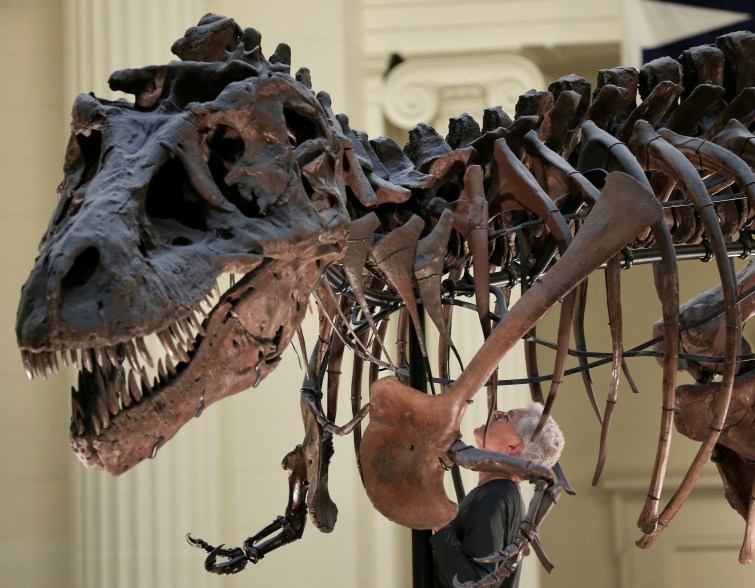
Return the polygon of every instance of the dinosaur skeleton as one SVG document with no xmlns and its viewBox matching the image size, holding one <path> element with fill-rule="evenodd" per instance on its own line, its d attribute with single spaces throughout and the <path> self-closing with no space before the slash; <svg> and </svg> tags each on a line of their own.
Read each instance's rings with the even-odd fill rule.
<svg viewBox="0 0 755 588">
<path fill-rule="evenodd" d="M 466 114 L 451 120 L 445 139 L 424 123 L 414 128 L 405 147 L 351 129 L 347 116 L 333 114 L 328 94 L 313 95 L 308 69 L 290 75 L 290 49 L 282 43 L 268 59 L 262 55 L 260 34 L 227 18 L 208 14 L 172 47 L 182 61 L 113 73 L 110 86 L 136 96 L 133 102 L 77 97 L 59 199 L 22 296 L 17 317 L 18 342 L 29 378 L 54 373 L 61 362 L 79 367 L 78 385 L 72 389 L 71 445 L 84 464 L 118 475 L 151 456 L 187 422 L 216 401 L 260 383 L 295 337 L 312 295 L 320 315 L 318 339 L 311 351 L 300 397 L 305 440 L 284 458 L 290 489 L 286 513 L 238 548 L 215 547 L 191 536 L 186 539 L 209 553 L 205 568 L 214 573 L 235 573 L 277 547 L 302 537 L 307 517 L 322 531 L 332 531 L 338 513 L 327 489 L 333 435 L 352 434 L 365 490 L 378 512 L 416 530 L 441 526 L 457 513 L 441 482 L 448 468 L 514 472 L 536 484 L 535 497 L 514 544 L 485 560 L 502 562 L 494 574 L 477 585 L 492 585 L 516 568 L 528 542 L 549 569 L 536 529 L 563 490 L 572 491 L 562 472 L 463 445 L 458 429 L 467 404 L 486 386 L 490 411 L 496 405 L 497 363 L 523 337 L 532 392 L 550 415 L 569 353 L 576 355 L 603 432 L 594 481 L 601 473 L 620 374 L 628 373 L 625 358 L 644 350 L 623 350 L 619 271 L 635 263 L 652 262 L 663 315 L 649 344 L 663 366 L 661 433 L 647 503 L 640 517 L 641 546 L 650 545 L 680 509 L 709 456 L 716 458 L 729 501 L 748 522 L 740 562 L 752 562 L 754 546 L 753 471 L 755 443 L 752 359 L 740 328 L 753 312 L 752 264 L 735 277 L 729 257 L 751 255 L 751 224 L 755 202 L 755 34 L 741 32 L 642 67 L 601 70 L 594 93 L 585 79 L 570 75 L 520 98 L 513 121 L 499 108 L 486 109 L 481 126 Z M 591 363 L 583 331 L 587 276 L 605 266 L 613 350 Z M 699 453 L 667 507 L 658 510 L 673 421 L 681 432 L 701 442 Z M 466 307 L 475 309 L 486 342 L 458 377 L 452 379 L 451 319 Z M 722 285 L 681 306 L 678 299 L 677 258 L 714 257 Z M 541 390 L 536 355 L 538 321 L 555 305 L 561 305 L 554 368 L 547 399 Z M 335 426 L 341 361 L 347 348 L 354 353 L 351 422 Z M 588 369 L 601 362 L 613 366 L 608 401 L 602 415 L 593 394 Z M 435 374 L 424 334 L 423 311 L 440 334 Z M 419 365 L 434 394 L 423 394 L 409 385 L 409 364 Z M 396 357 L 383 343 L 389 316 L 398 314 Z M 420 355 L 407 357 L 408 325 L 416 331 Z M 683 367 L 700 383 L 676 388 L 676 372 Z M 156 337 L 166 353 L 155 362 L 145 340 Z M 369 364 L 369 404 L 361 404 L 364 363 Z M 212 296 L 222 273 L 232 274 L 228 287 Z M 510 292 L 519 282 L 523 296 L 510 306 Z M 577 349 L 568 349 L 572 330 Z"/>
</svg>

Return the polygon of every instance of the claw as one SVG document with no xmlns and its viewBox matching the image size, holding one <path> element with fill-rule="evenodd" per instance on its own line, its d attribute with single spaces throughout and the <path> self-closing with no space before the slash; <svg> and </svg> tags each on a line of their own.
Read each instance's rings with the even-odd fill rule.
<svg viewBox="0 0 755 588">
<path fill-rule="evenodd" d="M 237 573 L 243 570 L 250 560 L 241 548 L 223 549 L 224 545 L 221 544 L 210 552 L 205 561 L 205 568 L 208 572 L 220 575 L 228 575 Z M 218 564 L 216 562 L 218 556 L 226 558 L 229 560 Z"/>
<path fill-rule="evenodd" d="M 190 533 L 185 534 L 185 539 L 189 545 L 210 553 L 215 549 L 202 539 L 192 537 Z"/>
<path fill-rule="evenodd" d="M 224 544 L 214 547 L 200 538 L 193 538 L 189 532 L 185 537 L 188 544 L 198 548 L 208 553 L 204 566 L 208 572 L 220 575 L 228 575 L 237 573 L 243 570 L 250 561 L 254 561 L 240 548 L 224 549 Z M 218 564 L 217 561 L 218 556 L 225 558 L 227 561 Z"/>
<path fill-rule="evenodd" d="M 518 555 L 518 551 L 511 544 L 501 551 L 490 554 L 486 556 L 473 558 L 476 563 L 487 564 L 496 563 L 514 558 Z"/>
</svg>

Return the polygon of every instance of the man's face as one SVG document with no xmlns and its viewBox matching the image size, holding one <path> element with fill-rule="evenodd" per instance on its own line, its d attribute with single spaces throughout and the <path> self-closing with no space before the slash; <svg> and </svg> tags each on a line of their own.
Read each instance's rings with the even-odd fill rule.
<svg viewBox="0 0 755 588">
<path fill-rule="evenodd" d="M 492 413 L 489 420 L 486 435 L 484 424 L 474 430 L 475 441 L 478 447 L 511 455 L 519 455 L 523 447 L 523 443 L 517 432 L 517 424 L 524 415 L 524 409 L 514 409 L 507 411 L 496 410 Z"/>
</svg>

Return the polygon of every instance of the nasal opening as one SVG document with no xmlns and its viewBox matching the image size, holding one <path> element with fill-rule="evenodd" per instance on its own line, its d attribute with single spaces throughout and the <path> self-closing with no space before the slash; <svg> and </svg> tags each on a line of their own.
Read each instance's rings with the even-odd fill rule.
<svg viewBox="0 0 755 588">
<path fill-rule="evenodd" d="M 100 255 L 99 250 L 95 247 L 91 246 L 82 251 L 76 258 L 68 272 L 63 278 L 61 282 L 61 287 L 63 291 L 83 286 L 91 279 L 100 263 Z"/>
</svg>

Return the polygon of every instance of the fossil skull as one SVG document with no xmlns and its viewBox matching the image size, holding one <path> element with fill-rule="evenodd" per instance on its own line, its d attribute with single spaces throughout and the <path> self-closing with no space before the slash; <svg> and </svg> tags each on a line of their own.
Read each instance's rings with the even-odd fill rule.
<svg viewBox="0 0 755 588">
<path fill-rule="evenodd" d="M 211 29 L 208 35 L 236 41 L 224 50 L 225 60 L 190 53 L 191 60 L 114 73 L 110 86 L 135 94 L 135 102 L 105 100 L 81 94 L 74 103 L 70 139 L 57 206 L 22 296 L 17 317 L 17 337 L 29 376 L 56 372 L 60 360 L 79 365 L 78 383 L 72 391 L 71 444 L 83 463 L 118 475 L 152 454 L 185 423 L 213 402 L 257 384 L 273 368 L 303 318 L 310 293 L 327 264 L 340 257 L 346 238 L 347 217 L 339 188 L 342 148 L 324 111 L 310 89 L 290 76 L 280 48 L 269 61 L 260 55 L 259 36 L 252 28 L 243 32 L 229 19 L 205 19 L 188 33 Z M 206 301 L 223 273 L 240 274 L 213 304 Z M 160 342 L 160 356 L 144 340 L 154 334 Z"/>
</svg>

